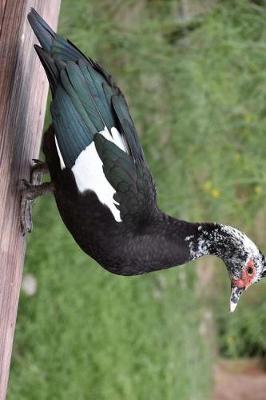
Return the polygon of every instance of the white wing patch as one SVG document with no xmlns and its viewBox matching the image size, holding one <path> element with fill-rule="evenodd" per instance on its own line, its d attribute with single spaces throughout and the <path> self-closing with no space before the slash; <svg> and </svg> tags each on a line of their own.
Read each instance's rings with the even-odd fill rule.
<svg viewBox="0 0 266 400">
<path fill-rule="evenodd" d="M 124 141 L 121 135 L 117 129 L 116 127 L 112 127 L 111 130 L 111 135 L 109 131 L 106 126 L 104 129 L 105 130 L 98 132 L 102 135 L 108 140 L 112 142 L 122 150 L 125 152 L 128 152 L 126 143 Z"/>
<path fill-rule="evenodd" d="M 109 208 L 117 222 L 121 222 L 120 212 L 115 205 L 119 205 L 114 199 L 115 190 L 106 178 L 103 169 L 103 164 L 97 152 L 94 142 L 93 142 L 83 150 L 78 157 L 72 169 L 76 182 L 78 188 L 81 193 L 87 190 L 92 190 L 97 196 L 100 202 Z M 111 127 L 111 135 L 106 126 L 104 130 L 99 132 L 101 134 L 108 140 L 112 142 L 122 150 L 128 152 L 126 143 L 124 142 L 122 137 L 115 127 Z M 56 146 L 60 162 L 61 169 L 65 169 L 65 164 L 56 139 L 55 139 Z"/>
</svg>

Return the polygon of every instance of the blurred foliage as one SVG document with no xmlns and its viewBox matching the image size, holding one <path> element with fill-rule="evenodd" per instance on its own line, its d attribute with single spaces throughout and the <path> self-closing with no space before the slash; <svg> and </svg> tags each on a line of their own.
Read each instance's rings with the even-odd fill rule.
<svg viewBox="0 0 266 400">
<path fill-rule="evenodd" d="M 63 226 L 50 199 L 42 199 L 38 204 L 35 211 L 35 229 L 29 244 L 27 255 L 26 271 L 30 271 L 38 279 L 38 293 L 33 297 L 21 296 L 9 390 L 9 399 L 29 400 L 64 399 L 100 399 L 130 400 L 151 398 L 156 400 L 167 399 L 204 399 L 208 390 L 208 359 L 199 334 L 199 316 L 196 299 L 193 293 L 195 284 L 190 267 L 186 273 L 177 274 L 175 270 L 141 277 L 119 277 L 106 272 L 84 254 L 79 249 Z M 207 371 L 201 374 L 202 369 Z"/>
<path fill-rule="evenodd" d="M 195 221 L 212 220 L 238 226 L 256 240 L 264 251 L 266 171 L 265 167 L 266 85 L 266 8 L 248 0 L 226 0 L 215 2 L 185 1 L 200 10 L 188 16 L 180 11 L 181 3 L 177 1 L 119 0 L 80 0 L 75 2 L 63 0 L 59 30 L 86 53 L 99 61 L 119 80 L 119 85 L 125 93 L 145 151 L 146 157 L 156 180 L 160 206 L 171 215 Z M 142 400 L 207 399 L 210 385 L 210 351 L 199 333 L 203 309 L 213 307 L 219 335 L 217 340 L 222 354 L 230 356 L 265 354 L 266 340 L 262 330 L 265 325 L 265 291 L 263 282 L 248 291 L 241 301 L 234 315 L 228 314 L 229 284 L 224 267 L 219 267 L 209 290 L 211 301 L 196 293 L 197 283 L 194 266 L 133 278 L 113 277 L 81 253 L 60 222 L 51 199 L 42 199 L 35 208 L 35 229 L 30 238 L 25 269 L 37 277 L 39 289 L 35 298 L 21 297 L 8 399 L 53 399 Z"/>
</svg>

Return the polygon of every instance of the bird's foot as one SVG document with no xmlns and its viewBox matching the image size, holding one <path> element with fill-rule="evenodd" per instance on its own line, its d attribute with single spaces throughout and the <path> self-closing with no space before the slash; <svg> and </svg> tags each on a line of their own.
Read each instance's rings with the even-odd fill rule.
<svg viewBox="0 0 266 400">
<path fill-rule="evenodd" d="M 54 191 L 54 186 L 52 182 L 47 182 L 37 185 L 31 183 L 24 179 L 22 181 L 23 187 L 21 191 L 21 209 L 20 220 L 21 228 L 23 236 L 27 233 L 32 231 L 32 201 L 36 198 L 43 195 Z"/>
<path fill-rule="evenodd" d="M 39 185 L 42 183 L 43 177 L 44 174 L 49 172 L 48 167 L 46 163 L 42 161 L 37 159 L 34 159 L 32 160 L 34 164 L 31 168 L 30 179 L 30 183 L 34 185 Z"/>
</svg>

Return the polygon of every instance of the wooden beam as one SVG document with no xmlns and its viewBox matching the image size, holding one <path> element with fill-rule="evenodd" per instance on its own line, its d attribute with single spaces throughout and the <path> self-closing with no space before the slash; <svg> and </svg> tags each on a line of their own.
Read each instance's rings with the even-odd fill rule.
<svg viewBox="0 0 266 400">
<path fill-rule="evenodd" d="M 41 65 L 33 48 L 33 43 L 38 43 L 26 19 L 31 7 L 35 8 L 53 28 L 56 28 L 60 4 L 60 0 L 0 0 L 0 93 L 1 97 L 0 104 L 0 223 L 1 230 L 0 235 L 0 400 L 4 400 L 6 395 L 13 340 L 25 252 L 25 239 L 21 234 L 19 221 L 20 207 L 20 179 L 29 177 L 31 159 L 38 157 L 43 126 L 48 88 L 48 83 Z"/>
</svg>

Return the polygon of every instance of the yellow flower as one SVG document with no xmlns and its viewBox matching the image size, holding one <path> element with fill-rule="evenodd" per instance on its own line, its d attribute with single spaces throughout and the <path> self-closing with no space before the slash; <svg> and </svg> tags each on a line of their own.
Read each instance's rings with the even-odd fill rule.
<svg viewBox="0 0 266 400">
<path fill-rule="evenodd" d="M 212 186 L 212 182 L 208 180 L 206 181 L 205 181 L 203 185 L 202 184 L 203 189 L 205 192 L 209 192 L 211 190 Z"/>
<path fill-rule="evenodd" d="M 220 197 L 221 194 L 219 190 L 215 188 L 214 187 L 211 191 L 211 196 L 216 199 Z"/>
<path fill-rule="evenodd" d="M 262 187 L 258 185 L 254 188 L 255 193 L 257 194 L 261 194 L 262 192 Z"/>
</svg>

